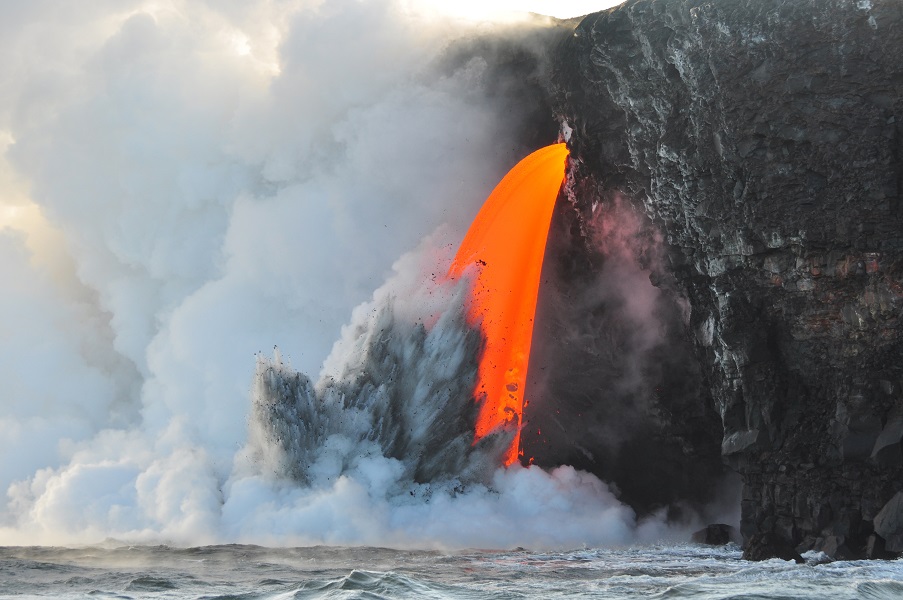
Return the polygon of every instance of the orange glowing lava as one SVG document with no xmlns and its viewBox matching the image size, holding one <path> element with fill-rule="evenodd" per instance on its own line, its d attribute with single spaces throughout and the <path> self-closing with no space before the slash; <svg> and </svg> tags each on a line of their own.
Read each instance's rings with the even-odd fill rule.
<svg viewBox="0 0 903 600">
<path fill-rule="evenodd" d="M 517 460 L 527 372 L 541 270 L 552 213 L 564 175 L 568 151 L 565 144 L 560 143 L 540 149 L 520 161 L 495 188 L 473 221 L 450 267 L 449 276 L 454 279 L 466 274 L 473 278 L 467 317 L 472 324 L 480 324 L 486 342 L 480 357 L 474 396 L 481 403 L 474 439 L 480 439 L 502 424 L 517 423 L 517 433 L 505 455 L 504 464 L 508 466 Z"/>
</svg>

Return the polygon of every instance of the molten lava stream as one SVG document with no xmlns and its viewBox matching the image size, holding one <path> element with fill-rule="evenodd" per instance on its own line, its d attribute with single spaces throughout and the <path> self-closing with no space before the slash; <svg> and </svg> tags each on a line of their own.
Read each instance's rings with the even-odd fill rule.
<svg viewBox="0 0 903 600">
<path fill-rule="evenodd" d="M 563 180 L 568 152 L 565 144 L 560 143 L 537 150 L 518 163 L 495 188 L 473 221 L 450 267 L 449 276 L 456 279 L 464 275 L 473 278 L 467 317 L 472 324 L 480 324 L 485 342 L 480 358 L 474 395 L 481 403 L 474 440 L 479 440 L 497 427 L 515 422 L 516 434 L 505 455 L 504 464 L 508 466 L 517 460 L 528 366 L 541 270 L 553 209 Z"/>
</svg>

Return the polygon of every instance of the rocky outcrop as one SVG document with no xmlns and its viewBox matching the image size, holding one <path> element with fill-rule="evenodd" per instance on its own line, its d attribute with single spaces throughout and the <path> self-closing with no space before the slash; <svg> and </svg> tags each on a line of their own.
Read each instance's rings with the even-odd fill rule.
<svg viewBox="0 0 903 600">
<path fill-rule="evenodd" d="M 803 563 L 804 561 L 801 555 L 795 549 L 790 541 L 784 537 L 770 532 L 757 532 L 745 541 L 745 547 L 743 557 L 748 560 L 760 561 L 774 558 L 778 558 L 789 561 L 792 560 L 797 563 Z"/>
<path fill-rule="evenodd" d="M 741 533 L 746 541 L 766 539 L 748 556 L 765 557 L 769 546 L 821 550 L 838 557 L 863 557 L 869 552 L 902 552 L 899 499 L 903 484 L 903 239 L 901 129 L 903 111 L 903 3 L 893 0 L 638 0 L 585 18 L 560 48 L 556 60 L 556 109 L 573 130 L 570 142 L 578 184 L 594 193 L 583 202 L 607 202 L 621 194 L 643 210 L 664 235 L 671 278 L 663 284 L 690 303 L 686 332 L 723 425 L 721 454 L 743 479 Z"/>
<path fill-rule="evenodd" d="M 718 546 L 725 545 L 733 541 L 738 537 L 738 533 L 735 528 L 727 524 L 719 523 L 709 525 L 704 528 L 693 533 L 691 537 L 692 542 L 701 544 Z"/>
<path fill-rule="evenodd" d="M 875 517 L 873 521 L 876 537 L 872 544 L 879 544 L 878 551 L 885 550 L 892 552 L 903 552 L 903 492 L 897 492 Z"/>
</svg>

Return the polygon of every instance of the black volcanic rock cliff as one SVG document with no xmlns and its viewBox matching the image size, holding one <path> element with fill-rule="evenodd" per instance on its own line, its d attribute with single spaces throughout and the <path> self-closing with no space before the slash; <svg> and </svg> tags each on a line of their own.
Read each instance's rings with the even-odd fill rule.
<svg viewBox="0 0 903 600">
<path fill-rule="evenodd" d="M 901 205 L 901 125 L 903 101 L 903 2 L 892 0 L 638 0 L 585 18 L 558 50 L 555 65 L 556 110 L 574 130 L 570 141 L 577 183 L 603 204 L 621 194 L 644 212 L 664 235 L 670 279 L 663 284 L 690 303 L 685 329 L 711 399 L 723 424 L 721 454 L 743 479 L 741 532 L 752 555 L 761 556 L 761 544 L 823 550 L 836 557 L 876 556 L 903 551 L 903 322 L 903 215 Z"/>
</svg>

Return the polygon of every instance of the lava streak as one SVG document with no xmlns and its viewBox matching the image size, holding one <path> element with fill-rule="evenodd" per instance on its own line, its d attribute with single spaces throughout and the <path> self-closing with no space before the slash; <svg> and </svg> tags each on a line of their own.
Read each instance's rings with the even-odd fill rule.
<svg viewBox="0 0 903 600">
<path fill-rule="evenodd" d="M 563 179 L 568 151 L 565 144 L 560 143 L 537 150 L 518 163 L 495 188 L 473 221 L 450 267 L 449 276 L 455 279 L 465 274 L 473 279 L 467 319 L 481 327 L 485 341 L 480 357 L 474 398 L 481 403 L 475 435 L 478 440 L 500 425 L 516 423 L 517 432 L 505 456 L 505 466 L 517 460 L 527 372 L 542 264 L 553 209 Z"/>
</svg>

